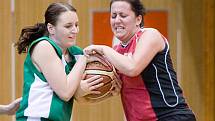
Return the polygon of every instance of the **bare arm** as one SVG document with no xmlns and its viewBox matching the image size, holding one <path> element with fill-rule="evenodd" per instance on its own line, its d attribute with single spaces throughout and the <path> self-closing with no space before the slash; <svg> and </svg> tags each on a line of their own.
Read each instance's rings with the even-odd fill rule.
<svg viewBox="0 0 215 121">
<path fill-rule="evenodd" d="M 144 32 L 137 44 L 135 51 L 133 55 L 129 56 L 122 55 L 117 52 L 111 48 L 107 46 L 97 45 L 93 45 L 88 47 L 84 49 L 85 55 L 92 54 L 94 50 L 95 51 L 100 53 L 104 55 L 120 72 L 128 76 L 136 76 L 140 74 L 147 66 L 156 54 L 164 48 L 164 43 L 163 39 L 158 31 L 154 29 L 149 29 Z"/>
<path fill-rule="evenodd" d="M 62 100 L 68 101 L 74 94 L 77 88 L 80 83 L 80 81 L 82 78 L 83 73 L 86 65 L 86 59 L 84 56 L 80 57 L 69 74 L 67 76 L 64 70 L 64 66 L 61 61 L 59 57 L 57 55 L 54 49 L 49 42 L 45 41 L 41 41 L 36 45 L 35 46 L 31 56 L 34 63 L 44 75 L 51 87 Z"/>
<path fill-rule="evenodd" d="M 20 105 L 20 102 L 22 98 L 19 98 L 15 100 L 14 101 L 7 105 L 0 105 L 0 114 L 4 114 L 13 115 L 15 114 Z"/>
</svg>

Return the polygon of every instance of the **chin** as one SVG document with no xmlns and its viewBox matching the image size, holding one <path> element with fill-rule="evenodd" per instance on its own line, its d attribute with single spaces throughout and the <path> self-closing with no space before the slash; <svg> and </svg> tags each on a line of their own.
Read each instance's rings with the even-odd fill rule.
<svg viewBox="0 0 215 121">
<path fill-rule="evenodd" d="M 115 36 L 117 39 L 122 40 L 123 36 L 122 35 L 118 35 L 116 34 Z"/>
<path fill-rule="evenodd" d="M 76 45 L 74 41 L 73 43 L 70 43 L 66 46 L 68 47 L 75 46 Z"/>
<path fill-rule="evenodd" d="M 123 38 L 123 36 L 126 34 L 122 33 L 117 33 L 115 32 L 114 34 L 118 39 Z"/>
</svg>

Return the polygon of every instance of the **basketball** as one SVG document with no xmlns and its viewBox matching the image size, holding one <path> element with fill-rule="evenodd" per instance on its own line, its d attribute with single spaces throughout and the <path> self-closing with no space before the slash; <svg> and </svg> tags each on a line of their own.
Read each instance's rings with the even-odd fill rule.
<svg viewBox="0 0 215 121">
<path fill-rule="evenodd" d="M 117 81 L 115 80 L 118 79 L 118 76 L 113 65 L 112 65 L 104 58 L 101 56 L 97 55 L 90 58 L 95 58 L 91 60 L 94 60 L 89 62 L 88 62 L 86 66 L 85 72 L 86 74 L 85 79 L 87 79 L 91 77 L 96 75 L 100 75 L 103 79 L 102 81 L 104 84 L 103 86 L 96 89 L 96 90 L 101 92 L 101 94 L 89 94 L 84 96 L 84 97 L 86 101 L 95 102 L 103 100 L 111 96 L 112 96 L 111 91 L 114 90 L 114 86 L 112 84 L 113 81 Z"/>
</svg>

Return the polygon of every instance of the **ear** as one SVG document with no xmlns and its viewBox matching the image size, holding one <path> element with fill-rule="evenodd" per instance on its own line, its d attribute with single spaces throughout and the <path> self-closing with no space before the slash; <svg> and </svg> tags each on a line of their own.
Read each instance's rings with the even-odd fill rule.
<svg viewBox="0 0 215 121">
<path fill-rule="evenodd" d="M 142 15 L 140 15 L 136 17 L 136 26 L 139 26 L 142 20 Z"/>
<path fill-rule="evenodd" d="M 55 28 L 52 24 L 48 23 L 47 26 L 48 32 L 51 34 L 49 35 L 54 35 L 55 33 Z"/>
</svg>

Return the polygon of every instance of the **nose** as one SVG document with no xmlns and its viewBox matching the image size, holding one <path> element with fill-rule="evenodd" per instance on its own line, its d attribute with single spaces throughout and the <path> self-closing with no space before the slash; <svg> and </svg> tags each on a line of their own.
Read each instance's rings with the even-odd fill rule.
<svg viewBox="0 0 215 121">
<path fill-rule="evenodd" d="M 77 26 L 73 26 L 71 30 L 71 33 L 77 34 L 79 31 L 79 27 Z"/>
<path fill-rule="evenodd" d="M 115 19 L 115 23 L 117 23 L 121 22 L 121 19 L 118 14 Z"/>
</svg>

